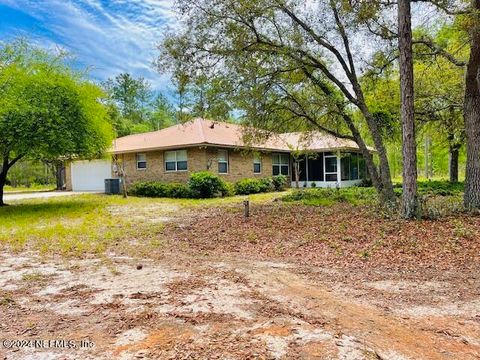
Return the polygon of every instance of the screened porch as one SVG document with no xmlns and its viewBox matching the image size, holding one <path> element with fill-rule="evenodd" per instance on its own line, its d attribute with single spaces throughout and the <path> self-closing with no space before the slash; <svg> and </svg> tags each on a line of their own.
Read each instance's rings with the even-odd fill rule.
<svg viewBox="0 0 480 360">
<path fill-rule="evenodd" d="M 299 168 L 299 187 L 347 187 L 360 184 L 367 176 L 366 168 L 364 158 L 360 153 L 352 152 L 341 152 L 319 152 L 306 155 L 302 155 L 297 158 L 298 166 L 295 166 L 295 160 L 293 160 L 292 182 L 291 186 L 296 188 L 296 178 L 295 169 Z"/>
</svg>

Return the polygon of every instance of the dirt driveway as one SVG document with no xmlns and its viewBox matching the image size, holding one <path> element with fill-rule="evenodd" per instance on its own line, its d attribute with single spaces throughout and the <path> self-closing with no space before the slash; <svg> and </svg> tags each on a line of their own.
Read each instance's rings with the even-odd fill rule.
<svg viewBox="0 0 480 360">
<path fill-rule="evenodd" d="M 116 257 L 100 260 L 46 260 L 33 255 L 3 255 L 0 259 L 0 331 L 0 358 L 17 359 L 262 359 L 480 359 L 480 297 L 460 298 L 453 291 L 455 279 L 441 278 L 428 281 L 403 280 L 384 274 L 360 281 L 340 270 L 319 267 L 311 268 L 278 262 L 247 261 L 236 258 L 194 259 L 178 254 L 165 254 L 160 260 L 133 259 L 129 257 Z M 15 339 L 38 340 L 73 340 L 76 348 L 66 348 L 64 343 L 51 343 L 39 349 L 39 342 L 13 343 Z M 479 279 L 473 276 L 470 286 L 477 288 Z"/>
</svg>

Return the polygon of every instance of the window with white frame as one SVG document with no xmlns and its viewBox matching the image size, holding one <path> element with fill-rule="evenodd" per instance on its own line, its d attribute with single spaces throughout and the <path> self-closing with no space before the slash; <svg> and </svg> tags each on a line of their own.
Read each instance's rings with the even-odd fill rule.
<svg viewBox="0 0 480 360">
<path fill-rule="evenodd" d="M 227 174 L 228 172 L 228 150 L 224 150 L 220 149 L 218 151 L 218 173 L 221 174 Z"/>
<path fill-rule="evenodd" d="M 137 170 L 143 170 L 147 168 L 147 164 L 146 155 L 145 153 L 139 153 L 137 154 L 136 155 L 136 166 Z"/>
<path fill-rule="evenodd" d="M 255 154 L 254 156 L 253 163 L 253 172 L 256 174 L 260 174 L 261 172 L 261 158 L 259 154 Z"/>
<path fill-rule="evenodd" d="M 172 171 L 184 171 L 188 169 L 187 154 L 187 150 L 178 150 L 174 151 L 165 151 L 165 171 L 169 172 Z"/>
<path fill-rule="evenodd" d="M 274 153 L 272 156 L 272 171 L 274 176 L 279 175 L 289 175 L 289 154 L 281 153 Z"/>
</svg>

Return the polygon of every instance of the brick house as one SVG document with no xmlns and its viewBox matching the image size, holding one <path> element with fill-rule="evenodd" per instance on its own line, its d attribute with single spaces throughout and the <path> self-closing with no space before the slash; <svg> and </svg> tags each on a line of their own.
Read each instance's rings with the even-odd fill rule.
<svg viewBox="0 0 480 360">
<path fill-rule="evenodd" d="M 344 187 L 359 184 L 366 176 L 364 161 L 355 142 L 320 133 L 311 133 L 307 140 L 301 133 L 289 133 L 276 135 L 259 144 L 244 144 L 242 126 L 234 124 L 202 119 L 195 119 L 183 124 L 175 125 L 158 131 L 116 138 L 111 152 L 115 160 L 114 165 L 108 160 L 102 173 L 110 172 L 113 177 L 117 176 L 117 166 L 122 166 L 125 171 L 127 186 L 138 181 L 186 182 L 192 172 L 207 170 L 230 182 L 235 182 L 244 178 L 259 178 L 282 174 L 287 176 L 291 185 L 295 186 L 295 168 L 299 169 L 300 187 Z M 81 170 L 71 170 L 67 180 L 67 187 L 72 188 L 72 179 L 77 173 L 80 178 Z M 83 166 L 92 166 L 93 162 L 82 162 Z M 299 166 L 294 166 L 294 152 Z M 91 173 L 85 177 L 91 179 Z"/>
</svg>

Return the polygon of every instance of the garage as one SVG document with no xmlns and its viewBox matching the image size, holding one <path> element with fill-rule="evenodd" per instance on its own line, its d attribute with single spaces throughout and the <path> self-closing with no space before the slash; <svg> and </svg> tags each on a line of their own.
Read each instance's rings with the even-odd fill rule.
<svg viewBox="0 0 480 360">
<path fill-rule="evenodd" d="M 102 160 L 80 161 L 75 161 L 71 163 L 71 175 L 72 191 L 92 191 L 103 192 L 105 188 L 104 180 L 112 177 L 111 170 L 111 161 L 103 159 Z"/>
</svg>

